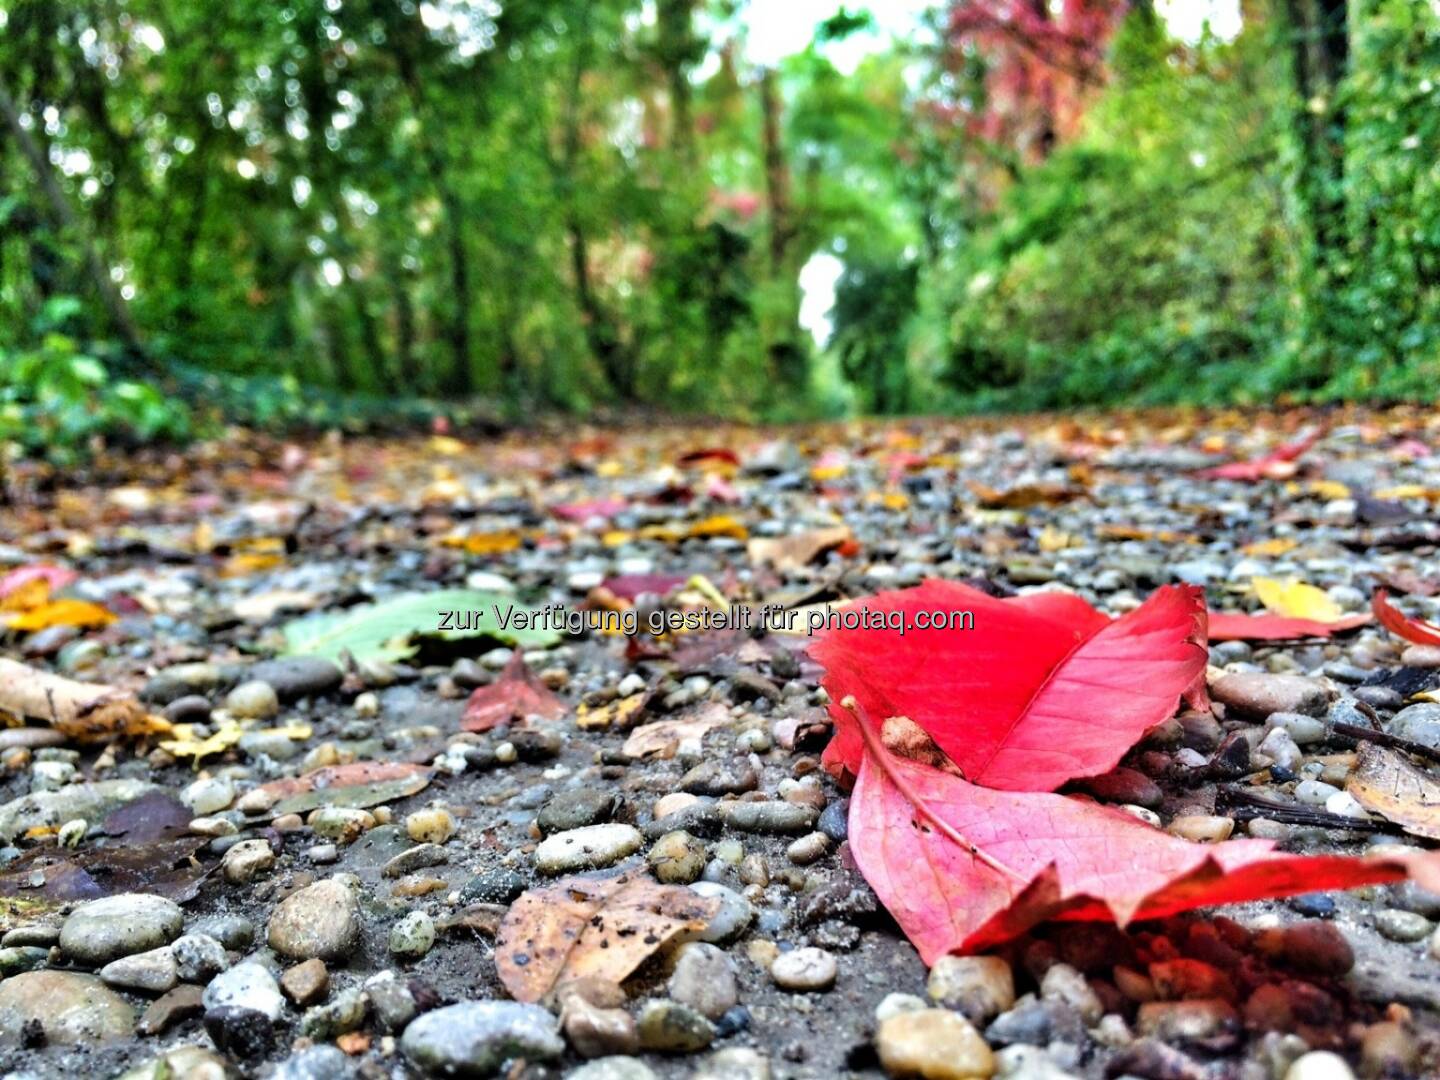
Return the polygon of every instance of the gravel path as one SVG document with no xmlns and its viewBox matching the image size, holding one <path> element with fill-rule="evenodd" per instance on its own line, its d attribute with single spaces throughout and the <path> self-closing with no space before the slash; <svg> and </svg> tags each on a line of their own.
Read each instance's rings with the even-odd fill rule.
<svg viewBox="0 0 1440 1080">
<path fill-rule="evenodd" d="M 648 432 L 551 431 L 476 443 L 445 437 L 382 444 L 331 439 L 287 446 L 245 434 L 185 452 L 102 459 L 85 475 L 16 469 L 14 504 L 0 511 L 0 568 L 53 564 L 79 573 L 55 593 L 101 604 L 118 618 L 89 630 L 66 622 L 8 635 L 5 653 L 36 669 L 134 691 L 173 731 L 83 742 L 36 722 L 0 733 L 0 1064 L 14 1076 L 271 1076 L 284 1079 L 444 1075 L 731 1078 L 868 1076 L 1306 1080 L 1440 1076 L 1440 897 L 1409 884 L 1256 903 L 1121 929 L 1091 924 L 1046 925 L 990 958 L 945 958 L 929 973 L 847 859 L 845 794 L 819 765 L 830 722 L 803 636 L 722 630 L 671 635 L 538 632 L 517 645 L 529 672 L 524 695 L 514 689 L 516 643 L 486 620 L 481 634 L 408 624 L 410 648 L 359 647 L 338 659 L 286 655 L 304 613 L 364 618 L 365 604 L 435 589 L 469 589 L 534 609 L 633 611 L 637 621 L 723 602 L 797 609 L 945 577 L 1005 595 L 1061 587 L 1116 615 L 1171 581 L 1204 586 L 1212 610 L 1259 611 L 1253 578 L 1300 579 L 1345 614 L 1363 614 L 1379 584 L 1412 616 L 1440 616 L 1439 420 L 1415 411 L 904 422 L 771 431 L 671 426 Z M 1440 747 L 1440 653 L 1367 624 L 1324 639 L 1211 646 L 1212 712 L 1182 711 L 1084 792 L 1198 841 L 1257 835 L 1299 852 L 1352 852 L 1431 841 L 1362 807 L 1346 789 L 1356 763 L 1355 726 L 1393 736 L 1421 778 L 1409 808 L 1423 820 Z M 602 879 L 626 871 L 709 899 L 707 920 L 646 960 L 622 985 L 591 979 L 531 1005 L 512 1001 L 497 973 L 497 930 L 519 895 L 576 872 Z M 1197 470 L 1293 444 L 1308 429 L 1323 437 L 1254 481 L 1203 478 Z"/>
</svg>

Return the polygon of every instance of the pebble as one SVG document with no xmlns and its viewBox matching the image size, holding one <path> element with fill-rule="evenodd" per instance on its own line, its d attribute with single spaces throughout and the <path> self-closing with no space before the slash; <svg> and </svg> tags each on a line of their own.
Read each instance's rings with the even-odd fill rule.
<svg viewBox="0 0 1440 1080">
<path fill-rule="evenodd" d="M 668 995 L 673 1000 L 689 1006 L 709 1019 L 716 1020 L 738 1003 L 738 987 L 733 963 L 723 951 L 711 944 L 700 942 L 687 942 L 677 950 L 675 965 L 667 984 Z"/>
<path fill-rule="evenodd" d="M 357 946 L 361 931 L 360 913 L 353 889 L 342 881 L 331 879 L 312 884 L 289 895 L 274 910 L 267 926 L 267 939 L 271 948 L 289 959 L 304 960 L 316 957 L 328 961 L 344 961 Z"/>
<path fill-rule="evenodd" d="M 613 1055 L 592 1061 L 566 1074 L 566 1080 L 657 1080 L 655 1073 L 643 1062 L 636 1058 L 624 1055 Z"/>
<path fill-rule="evenodd" d="M 183 922 L 183 913 L 178 905 L 163 897 L 137 893 L 123 893 L 82 904 L 65 921 L 60 931 L 59 946 L 68 956 L 84 964 L 100 966 L 122 957 L 154 949 L 167 944 L 180 934 Z"/>
<path fill-rule="evenodd" d="M 201 1015 L 204 1010 L 202 999 L 203 992 L 201 986 L 182 984 L 158 997 L 147 1009 L 136 1027 L 136 1032 L 146 1037 L 160 1034 L 182 1021 Z"/>
<path fill-rule="evenodd" d="M 248 949 L 255 939 L 255 926 L 250 920 L 241 916 L 227 915 L 220 915 L 202 919 L 193 926 L 192 933 L 208 935 L 218 941 L 228 950 L 241 951 Z"/>
<path fill-rule="evenodd" d="M 392 926 L 389 935 L 389 948 L 391 953 L 404 958 L 420 958 L 429 952 L 436 940 L 436 931 L 434 923 L 430 916 L 422 911 L 412 911 Z"/>
<path fill-rule="evenodd" d="M 233 884 L 247 884 L 274 866 L 276 858 L 269 841 L 261 839 L 239 841 L 227 850 L 221 862 L 223 877 Z"/>
<path fill-rule="evenodd" d="M 23 1029 L 28 1025 L 40 1024 L 47 1042 L 58 1045 L 87 1044 L 130 1036 L 134 1026 L 134 1011 L 125 1000 L 92 975 L 46 970 L 21 973 L 0 981 L 0 1045 L 19 1046 Z"/>
<path fill-rule="evenodd" d="M 848 839 L 848 819 L 849 799 L 841 799 L 828 803 L 818 820 L 816 827 L 838 845 Z"/>
<path fill-rule="evenodd" d="M 228 1007 L 257 1011 L 274 1020 L 279 1018 L 284 1008 L 284 1000 L 274 977 L 268 969 L 258 962 L 245 961 L 230 968 L 214 977 L 205 988 L 202 1000 L 206 1010 Z"/>
<path fill-rule="evenodd" d="M 611 821 L 620 802 L 614 793 L 602 787 L 587 787 L 559 792 L 551 797 L 541 809 L 536 819 L 536 824 L 544 836 Z"/>
<path fill-rule="evenodd" d="M 657 879 L 663 883 L 674 884 L 689 884 L 699 879 L 706 863 L 706 856 L 703 844 L 683 829 L 667 833 L 654 843 L 647 855 L 647 859 Z"/>
<path fill-rule="evenodd" d="M 299 1051 L 285 1061 L 281 1062 L 269 1076 L 269 1080 L 350 1080 L 355 1074 L 347 1055 L 336 1046 L 328 1045 L 316 1045 Z"/>
<path fill-rule="evenodd" d="M 1302 1055 L 1290 1065 L 1284 1074 L 1284 1080 L 1355 1080 L 1354 1074 L 1345 1060 L 1335 1053 L 1327 1051 L 1312 1051 Z"/>
<path fill-rule="evenodd" d="M 974 1025 L 985 1024 L 1014 1006 L 1016 1000 L 1013 972 L 1009 963 L 999 956 L 942 956 L 932 967 L 926 985 L 927 996 L 938 1004 L 962 1014 Z"/>
<path fill-rule="evenodd" d="M 158 994 L 172 989 L 179 981 L 177 966 L 169 947 L 162 947 L 157 949 L 122 957 L 107 964 L 99 970 L 98 975 L 107 985 L 124 989 L 138 990 Z"/>
<path fill-rule="evenodd" d="M 468 1001 L 424 1013 L 406 1027 L 400 1046 L 405 1056 L 420 1072 L 434 1076 L 463 1077 L 492 1075 L 506 1059 L 522 1057 L 539 1063 L 560 1057 L 565 1049 L 556 1018 L 541 1006 L 505 1001 Z"/>
<path fill-rule="evenodd" d="M 556 874 L 608 866 L 637 851 L 643 845 L 643 838 L 638 829 L 626 824 L 604 824 L 588 826 L 556 833 L 548 837 L 537 846 L 534 855 L 536 868 L 542 873 Z"/>
<path fill-rule="evenodd" d="M 771 1080 L 772 1074 L 769 1061 L 763 1054 L 751 1048 L 735 1046 L 719 1050 L 710 1055 L 692 1075 L 690 1080 Z"/>
<path fill-rule="evenodd" d="M 363 1024 L 368 1006 L 368 999 L 360 987 L 352 987 L 335 995 L 331 1002 L 308 1009 L 302 1018 L 300 1031 L 307 1037 L 319 1040 L 331 1040 L 358 1028 Z"/>
<path fill-rule="evenodd" d="M 891 1077 L 919 1077 L 925 1080 L 975 1080 L 992 1076 L 997 1071 L 994 1055 L 982 1037 L 969 1022 L 956 1013 L 941 1008 L 897 1013 L 880 1023 L 875 1038 L 875 1047 L 881 1063 Z"/>
<path fill-rule="evenodd" d="M 1055 963 L 1046 970 L 1041 980 L 1041 996 L 1043 1000 L 1064 1004 L 1074 1010 L 1086 1025 L 1093 1025 L 1099 1021 L 1105 1010 L 1102 1002 L 1083 974 L 1069 964 Z"/>
<path fill-rule="evenodd" d="M 1419 703 L 1405 708 L 1394 715 L 1384 727 L 1389 733 L 1432 748 L 1440 749 L 1440 703 Z"/>
<path fill-rule="evenodd" d="M 233 782 L 225 778 L 211 777 L 194 781 L 181 792 L 179 800 L 197 815 L 208 815 L 216 813 L 230 806 L 235 797 L 235 788 Z"/>
<path fill-rule="evenodd" d="M 834 955 L 825 950 L 811 946 L 781 953 L 770 966 L 770 974 L 773 981 L 782 989 L 797 992 L 812 992 L 829 990 L 834 984 L 837 976 L 837 963 Z"/>
<path fill-rule="evenodd" d="M 1240 1018 L 1234 1006 L 1221 999 L 1194 999 L 1174 1002 L 1153 1002 L 1142 1004 L 1139 1009 L 1136 1025 L 1139 1035 L 1154 1037 L 1168 1044 L 1207 1044 L 1215 1046 L 1236 1036 L 1240 1030 Z"/>
<path fill-rule="evenodd" d="M 271 719 L 279 713 L 279 699 L 275 689 L 267 682 L 253 679 L 239 684 L 227 694 L 224 700 L 224 708 L 237 718 L 248 719 Z"/>
<path fill-rule="evenodd" d="M 343 678 L 343 672 L 335 662 L 321 657 L 296 656 L 258 662 L 249 668 L 250 679 L 267 683 L 281 700 L 288 701 L 327 694 L 339 688 Z"/>
<path fill-rule="evenodd" d="M 1296 744 L 1303 747 L 1322 742 L 1326 735 L 1326 724 L 1322 719 L 1300 713 L 1286 712 L 1275 712 L 1266 719 L 1267 726 L 1273 729 L 1280 729 L 1286 731 Z"/>
<path fill-rule="evenodd" d="M 1173 835 L 1192 841 L 1204 843 L 1216 843 L 1228 839 L 1233 832 L 1235 823 L 1232 818 L 1214 815 L 1194 814 L 1174 818 L 1166 830 Z"/>
<path fill-rule="evenodd" d="M 1405 943 L 1417 942 L 1428 937 L 1434 929 L 1434 924 L 1428 919 L 1417 913 L 1393 908 L 1378 910 L 1374 915 L 1375 925 L 1380 934 L 1390 940 Z"/>
<path fill-rule="evenodd" d="M 579 993 L 565 994 L 561 1015 L 561 1023 L 566 1039 L 578 1054 L 588 1058 L 634 1053 L 640 1048 L 640 1039 L 635 1020 L 622 1008 L 605 1006 L 588 1001 Z"/>
<path fill-rule="evenodd" d="M 789 834 L 807 832 L 813 827 L 819 813 L 812 807 L 799 805 L 780 800 L 750 801 L 738 801 L 724 800 L 715 805 L 716 812 L 723 824 L 738 831 L 771 834 Z"/>
<path fill-rule="evenodd" d="M 739 794 L 755 790 L 759 785 L 759 778 L 754 768 L 746 761 L 738 764 L 719 760 L 709 760 L 696 765 L 680 778 L 678 786 L 681 791 L 695 795 L 716 797 L 728 794 Z"/>
<path fill-rule="evenodd" d="M 1263 719 L 1275 713 L 1296 713 L 1313 716 L 1323 716 L 1329 701 L 1329 694 L 1323 683 L 1303 676 L 1284 674 L 1250 673 L 1226 673 L 1209 686 L 1211 698 L 1241 715 Z"/>
<path fill-rule="evenodd" d="M 373 814 L 366 810 L 347 807 L 332 806 L 318 808 L 310 813 L 306 822 L 316 836 L 342 844 L 352 843 L 362 835 L 377 825 L 377 820 Z"/>
<path fill-rule="evenodd" d="M 275 1033 L 272 1019 L 264 1014 L 254 1010 L 229 1006 L 207 1009 L 203 1017 L 205 1031 L 220 1052 L 243 1062 L 261 1058 L 269 1054 L 273 1049 Z"/>
<path fill-rule="evenodd" d="M 1294 789 L 1294 794 L 1297 801 L 1305 805 L 1324 806 L 1329 799 L 1340 792 L 1339 788 L 1321 781 L 1312 779 L 1307 779 L 1299 782 Z"/>
<path fill-rule="evenodd" d="M 816 831 L 789 843 L 786 850 L 787 858 L 797 865 L 809 865 L 824 857 L 829 848 L 830 840 L 824 833 Z"/>
<path fill-rule="evenodd" d="M 714 1026 L 703 1014 L 687 1005 L 665 999 L 651 999 L 642 1007 L 637 1023 L 640 1045 L 647 1050 L 675 1053 L 692 1053 L 706 1048 L 712 1043 L 716 1035 Z"/>
<path fill-rule="evenodd" d="M 1353 968 L 1355 960 L 1353 949 L 1339 928 L 1329 921 L 1310 920 L 1292 925 L 1283 931 L 1280 942 L 1282 955 L 1292 968 L 1306 974 L 1341 978 Z"/>
<path fill-rule="evenodd" d="M 316 957 L 291 967 L 282 974 L 279 983 L 281 989 L 285 995 L 298 1006 L 303 1007 L 314 1003 L 322 998 L 328 989 L 330 980 L 328 970 L 324 962 Z"/>
<path fill-rule="evenodd" d="M 401 852 L 385 862 L 381 869 L 381 876 L 387 878 L 397 878 L 449 862 L 449 853 L 442 847 L 433 843 L 420 843 Z"/>
<path fill-rule="evenodd" d="M 418 843 L 435 844 L 443 844 L 455 835 L 458 827 L 454 817 L 447 809 L 437 807 L 414 812 L 408 815 L 404 822 L 406 832 L 410 839 Z"/>
<path fill-rule="evenodd" d="M 716 913 L 699 936 L 700 940 L 716 944 L 725 944 L 740 936 L 749 926 L 755 917 L 755 910 L 752 904 L 737 892 L 719 883 L 701 881 L 690 885 L 691 890 L 702 896 L 721 901 Z"/>
</svg>

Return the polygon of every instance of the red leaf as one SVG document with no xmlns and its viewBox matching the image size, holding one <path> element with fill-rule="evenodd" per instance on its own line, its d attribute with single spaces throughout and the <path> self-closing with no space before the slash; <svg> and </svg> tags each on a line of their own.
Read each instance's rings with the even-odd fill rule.
<svg viewBox="0 0 1440 1080">
<path fill-rule="evenodd" d="M 1127 921 L 1163 917 L 1193 908 L 1328 889 L 1398 881 L 1412 875 L 1432 889 L 1440 880 L 1440 865 L 1434 855 L 1366 860 L 1333 856 L 1308 858 L 1272 852 L 1270 841 L 1239 840 L 1213 845 L 1196 844 L 1164 833 L 1119 810 L 1046 792 L 1001 792 L 973 785 L 943 771 L 891 755 L 868 728 L 864 740 L 869 744 L 851 800 L 848 840 L 859 869 L 929 965 L 949 951 L 975 951 L 1003 943 L 1045 919 Z M 859 734 L 855 717 L 845 722 Z"/>
<path fill-rule="evenodd" d="M 687 467 L 715 463 L 738 466 L 740 462 L 738 455 L 731 449 L 717 447 L 709 447 L 692 450 L 681 454 L 676 460 L 676 465 L 680 467 Z"/>
<path fill-rule="evenodd" d="M 1295 442 L 1283 445 L 1268 454 L 1253 459 L 1233 462 L 1220 466 L 1203 470 L 1196 474 L 1204 478 L 1256 481 L 1268 478 L 1281 479 L 1293 474 L 1294 469 L 1286 468 L 1311 448 L 1323 436 L 1323 431 L 1318 431 Z"/>
<path fill-rule="evenodd" d="M 1311 637 L 1325 637 L 1369 623 L 1372 618 L 1368 615 L 1355 615 L 1328 622 L 1264 614 L 1244 614 L 1211 612 L 1208 617 L 1209 625 L 1208 637 L 1211 642 L 1234 640 L 1252 641 L 1283 640 Z"/>
<path fill-rule="evenodd" d="M 527 666 L 520 651 L 516 650 L 497 682 L 475 689 L 467 703 L 461 725 L 463 731 L 482 732 L 509 721 L 535 715 L 548 719 L 557 718 L 567 712 L 564 703 L 549 690 Z"/>
<path fill-rule="evenodd" d="M 1377 589 L 1372 598 L 1372 609 L 1376 618 L 1384 627 L 1403 639 L 1422 645 L 1440 645 L 1440 627 L 1420 619 L 1408 616 L 1388 602 L 1388 593 L 1383 589 Z"/>
<path fill-rule="evenodd" d="M 659 574 L 628 574 L 608 578 L 599 586 L 619 598 L 632 602 L 641 594 L 653 594 L 664 596 L 687 580 L 683 576 Z"/>
<path fill-rule="evenodd" d="M 0 600 L 3 600 L 18 589 L 36 580 L 43 580 L 47 583 L 51 592 L 57 592 L 77 580 L 79 575 L 72 569 L 48 563 L 34 563 L 16 568 L 0 576 Z"/>
<path fill-rule="evenodd" d="M 612 499 L 595 499 L 574 503 L 553 505 L 550 509 L 553 514 L 562 519 L 582 523 L 593 518 L 608 519 L 624 511 L 627 505 L 623 500 L 611 498 Z"/>
<path fill-rule="evenodd" d="M 879 594 L 856 606 L 867 610 L 900 613 L 905 629 L 836 630 L 823 635 L 811 647 L 811 655 L 827 670 L 823 682 L 833 703 L 853 694 L 865 715 L 881 718 L 905 715 L 923 728 L 973 783 L 1006 790 L 1053 790 L 1071 779 L 1107 772 L 1148 729 L 1172 716 L 1180 698 L 1204 672 L 1206 660 L 1204 594 L 1195 587 L 1162 587 L 1139 609 L 1112 621 L 1077 597 L 1056 592 L 1002 600 L 962 585 L 933 581 L 913 589 Z M 838 705 L 831 705 L 839 728 L 825 755 L 826 765 L 858 773 L 864 749 L 857 731 L 844 724 Z M 917 617 L 931 612 L 971 611 L 974 629 L 917 629 Z"/>
</svg>

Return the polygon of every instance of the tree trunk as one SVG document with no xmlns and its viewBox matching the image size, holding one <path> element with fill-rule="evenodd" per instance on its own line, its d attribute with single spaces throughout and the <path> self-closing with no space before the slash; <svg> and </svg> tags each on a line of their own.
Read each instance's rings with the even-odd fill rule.
<svg viewBox="0 0 1440 1080">
<path fill-rule="evenodd" d="M 768 69 L 761 75 L 760 90 L 763 124 L 763 151 L 770 223 L 770 251 L 772 272 L 779 274 L 787 267 L 791 239 L 794 233 L 791 196 L 791 175 L 782 140 L 780 106 L 775 71 Z"/>
<path fill-rule="evenodd" d="M 94 241 L 76 214 L 59 183 L 49 162 L 29 130 L 23 126 L 18 108 L 4 83 L 0 81 L 0 111 L 23 155 L 29 163 L 57 226 L 74 234 L 78 239 L 83 252 L 88 275 L 114 330 L 130 351 L 143 360 L 146 354 L 142 337 L 120 292 L 116 287 Z"/>
<path fill-rule="evenodd" d="M 692 91 L 688 70 L 694 45 L 692 33 L 692 10 L 695 0 L 658 0 L 657 15 L 660 60 L 667 77 L 671 109 L 671 147 L 681 159 L 692 165 L 695 159 L 694 133 L 692 109 Z"/>
</svg>

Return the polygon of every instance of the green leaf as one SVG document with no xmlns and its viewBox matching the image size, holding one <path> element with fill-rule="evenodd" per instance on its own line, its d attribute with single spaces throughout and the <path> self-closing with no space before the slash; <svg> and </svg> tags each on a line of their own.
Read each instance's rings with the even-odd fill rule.
<svg viewBox="0 0 1440 1080">
<path fill-rule="evenodd" d="M 373 605 L 306 616 L 287 623 L 283 629 L 290 655 L 314 655 L 338 660 L 345 650 L 357 661 L 402 659 L 413 655 L 418 647 L 415 637 L 429 636 L 452 640 L 487 636 L 519 647 L 545 647 L 558 643 L 562 636 L 557 630 L 521 629 L 505 620 L 508 611 L 524 612 L 508 594 L 458 589 L 402 594 Z M 466 630 L 442 629 L 446 614 Z"/>
</svg>

